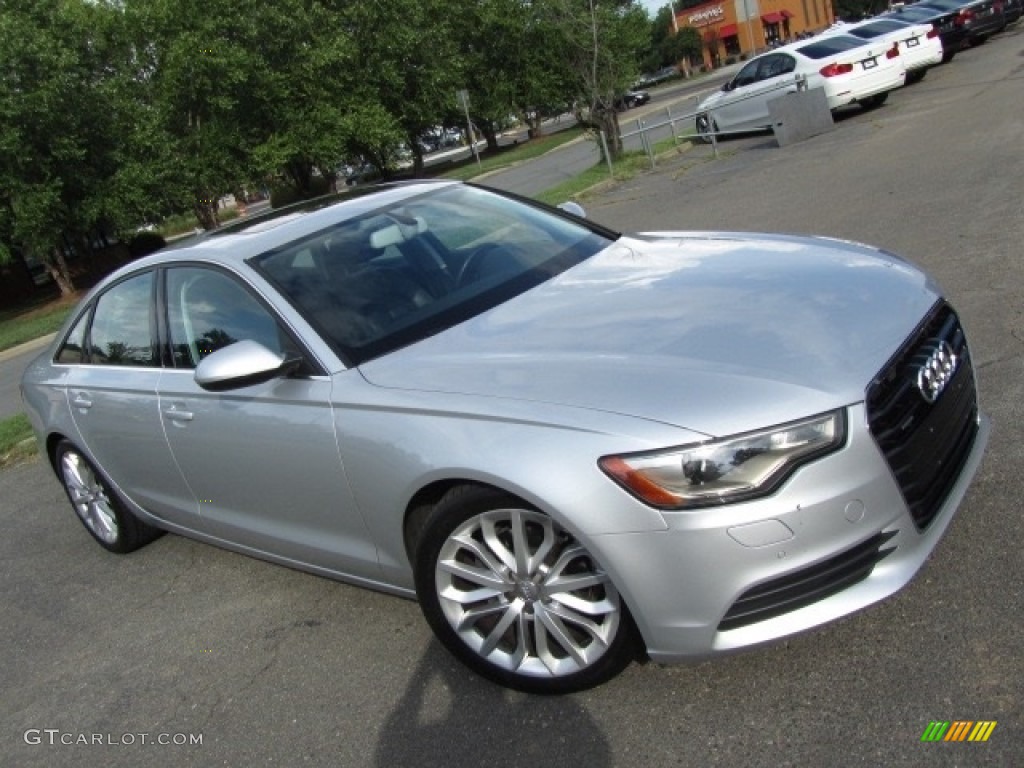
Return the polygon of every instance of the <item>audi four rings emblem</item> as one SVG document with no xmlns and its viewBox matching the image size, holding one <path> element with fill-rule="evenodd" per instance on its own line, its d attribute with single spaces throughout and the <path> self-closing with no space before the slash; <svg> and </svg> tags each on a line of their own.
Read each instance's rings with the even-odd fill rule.
<svg viewBox="0 0 1024 768">
<path fill-rule="evenodd" d="M 918 371 L 917 380 L 917 386 L 924 400 L 929 403 L 934 403 L 952 378 L 956 370 L 959 359 L 947 341 L 941 341 Z"/>
</svg>

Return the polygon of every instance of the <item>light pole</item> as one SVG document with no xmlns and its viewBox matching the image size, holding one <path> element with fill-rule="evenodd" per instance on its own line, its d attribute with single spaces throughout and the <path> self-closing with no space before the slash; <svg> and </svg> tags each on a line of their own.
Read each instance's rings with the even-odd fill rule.
<svg viewBox="0 0 1024 768">
<path fill-rule="evenodd" d="M 751 17 L 749 5 L 749 0 L 743 0 L 744 13 L 746 18 L 746 24 L 750 46 L 750 54 L 752 55 L 756 54 L 757 48 L 755 44 L 753 35 Z M 755 1 L 755 7 L 756 5 L 756 0 Z"/>
</svg>

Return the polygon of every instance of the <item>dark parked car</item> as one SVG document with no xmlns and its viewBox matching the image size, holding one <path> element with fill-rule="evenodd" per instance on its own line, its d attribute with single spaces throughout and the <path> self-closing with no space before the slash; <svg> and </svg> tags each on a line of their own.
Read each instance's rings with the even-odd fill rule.
<svg viewBox="0 0 1024 768">
<path fill-rule="evenodd" d="M 954 11 L 958 14 L 959 22 L 966 32 L 968 45 L 978 45 L 984 42 L 992 34 L 1003 30 L 1007 24 L 1003 9 L 1004 4 L 1003 0 L 927 0 L 914 7 L 930 7 L 942 10 L 949 10 Z"/>
<path fill-rule="evenodd" d="M 645 104 L 650 101 L 650 96 L 648 92 L 641 90 L 630 90 L 618 97 L 615 103 L 615 108 L 620 111 Z"/>
<path fill-rule="evenodd" d="M 967 40 L 967 33 L 959 12 L 955 10 L 942 9 L 925 5 L 916 5 L 899 7 L 881 15 L 877 18 L 892 18 L 911 23 L 930 23 L 938 31 L 943 47 L 943 63 L 948 63 L 963 46 Z"/>
<path fill-rule="evenodd" d="M 1005 19 L 1004 27 L 1018 22 L 1024 13 L 1024 0 L 1004 0 L 1003 5 L 1003 11 Z"/>
</svg>

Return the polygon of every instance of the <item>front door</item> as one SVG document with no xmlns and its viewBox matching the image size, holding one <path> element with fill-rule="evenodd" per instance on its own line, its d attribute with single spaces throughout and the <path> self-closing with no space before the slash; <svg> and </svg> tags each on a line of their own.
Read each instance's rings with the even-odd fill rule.
<svg viewBox="0 0 1024 768">
<path fill-rule="evenodd" d="M 166 271 L 168 329 L 175 368 L 166 372 L 160 383 L 159 401 L 169 444 L 181 470 L 198 499 L 203 532 L 263 553 L 367 579 L 380 580 L 377 554 L 349 488 L 336 443 L 330 399 L 331 382 L 328 376 L 310 375 L 276 379 L 223 392 L 208 392 L 194 382 L 193 369 L 205 356 L 238 340 L 255 340 L 275 352 L 294 354 L 298 348 L 272 313 L 235 276 L 207 267 L 175 267 Z"/>
</svg>

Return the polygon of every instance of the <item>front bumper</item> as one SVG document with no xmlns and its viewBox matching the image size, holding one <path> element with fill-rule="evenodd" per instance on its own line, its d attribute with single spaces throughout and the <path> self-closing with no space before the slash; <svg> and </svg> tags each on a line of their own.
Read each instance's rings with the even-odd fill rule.
<svg viewBox="0 0 1024 768">
<path fill-rule="evenodd" d="M 939 510 L 922 531 L 916 525 L 887 464 L 868 429 L 865 407 L 861 403 L 849 409 L 850 432 L 847 445 L 840 451 L 803 468 L 772 497 L 753 502 L 691 512 L 665 513 L 668 531 L 596 536 L 591 544 L 629 606 L 652 659 L 664 662 L 698 658 L 762 644 L 815 627 L 870 605 L 898 591 L 911 580 L 940 540 L 979 466 L 989 435 L 989 421 L 981 416 L 971 449 Z M 735 619 L 737 601 L 753 592 L 755 604 L 768 605 L 764 620 Z M 776 585 L 788 591 L 778 597 L 793 606 L 771 606 Z M 768 584 L 767 595 L 755 592 Z"/>
</svg>

